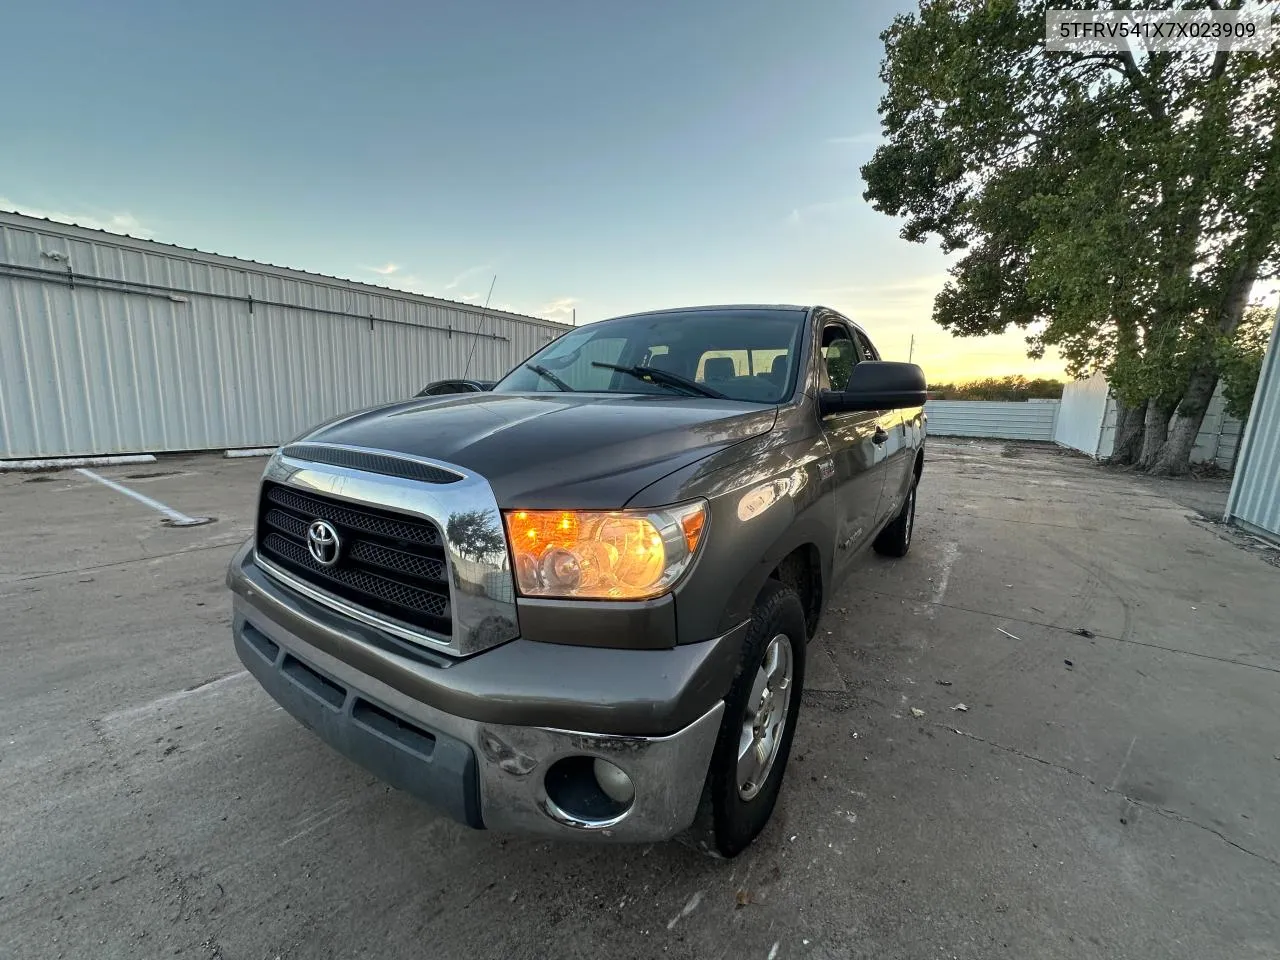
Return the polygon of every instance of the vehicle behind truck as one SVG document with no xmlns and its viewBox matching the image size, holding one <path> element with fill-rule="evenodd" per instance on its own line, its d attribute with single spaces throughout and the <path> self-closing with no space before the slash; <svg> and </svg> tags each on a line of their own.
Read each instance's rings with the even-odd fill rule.
<svg viewBox="0 0 1280 960">
<path fill-rule="evenodd" d="M 557 837 L 639 841 L 691 838 L 710 853 L 732 857 L 749 845 L 770 819 L 786 769 L 804 684 L 807 650 L 827 599 L 867 545 L 885 557 L 903 557 L 911 543 L 925 437 L 925 378 L 917 365 L 884 361 L 861 326 L 822 306 L 725 306 L 666 310 L 614 318 L 570 330 L 484 392 L 416 398 L 334 419 L 277 450 L 262 475 L 255 532 L 229 565 L 235 649 L 272 698 L 339 752 L 467 826 Z"/>
</svg>

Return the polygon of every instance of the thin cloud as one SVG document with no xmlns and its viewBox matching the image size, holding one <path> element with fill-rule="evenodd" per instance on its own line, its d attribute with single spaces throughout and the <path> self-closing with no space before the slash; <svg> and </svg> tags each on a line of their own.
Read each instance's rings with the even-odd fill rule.
<svg viewBox="0 0 1280 960">
<path fill-rule="evenodd" d="M 451 290 L 456 288 L 468 279 L 491 268 L 489 264 L 482 264 L 468 268 L 457 275 L 451 281 L 444 285 L 444 290 Z"/>
<path fill-rule="evenodd" d="M 559 297 L 548 302 L 535 311 L 534 315 L 553 320 L 564 320 L 572 317 L 577 304 L 581 301 L 575 297 Z"/>
<path fill-rule="evenodd" d="M 133 214 L 125 212 L 112 213 L 74 212 L 51 210 L 19 203 L 8 198 L 0 196 L 0 209 L 14 211 L 25 215 L 73 225 L 141 238 L 149 238 L 153 236 L 153 229 L 141 221 Z"/>
<path fill-rule="evenodd" d="M 397 263 L 389 262 L 380 267 L 367 267 L 365 269 L 385 277 L 388 277 L 399 272 L 401 268 Z"/>
<path fill-rule="evenodd" d="M 949 276 L 945 273 L 934 273 L 878 284 L 858 284 L 814 289 L 813 293 L 824 297 L 843 296 L 858 296 L 871 301 L 891 301 L 896 302 L 927 297 L 930 301 L 948 280 Z"/>
<path fill-rule="evenodd" d="M 787 225 L 794 227 L 806 221 L 818 219 L 852 209 L 860 200 L 856 197 L 845 197 L 826 201 L 820 201 L 793 208 L 786 218 Z"/>
</svg>

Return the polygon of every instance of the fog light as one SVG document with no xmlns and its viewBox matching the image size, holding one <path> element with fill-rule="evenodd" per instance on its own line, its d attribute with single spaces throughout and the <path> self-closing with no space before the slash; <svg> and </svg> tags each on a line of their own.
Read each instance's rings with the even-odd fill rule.
<svg viewBox="0 0 1280 960">
<path fill-rule="evenodd" d="M 635 791 L 632 779 L 613 763 L 585 755 L 575 755 L 559 759 L 548 768 L 544 778 L 546 797 L 544 812 L 567 826 L 588 830 L 605 829 L 616 824 L 629 814 L 634 804 Z"/>
<path fill-rule="evenodd" d="M 608 761 L 596 758 L 593 764 L 594 775 L 601 789 L 609 798 L 622 805 L 629 806 L 633 800 L 635 795 L 634 783 L 628 775 L 617 766 Z"/>
</svg>

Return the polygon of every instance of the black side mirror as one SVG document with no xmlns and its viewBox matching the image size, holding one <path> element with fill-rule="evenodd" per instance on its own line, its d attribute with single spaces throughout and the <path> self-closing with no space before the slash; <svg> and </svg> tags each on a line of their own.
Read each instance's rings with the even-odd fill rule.
<svg viewBox="0 0 1280 960">
<path fill-rule="evenodd" d="M 917 364 L 886 361 L 864 361 L 853 366 L 847 385 L 843 391 L 823 391 L 820 400 L 820 409 L 822 413 L 899 409 L 924 406 L 927 396 L 927 382 L 923 371 Z"/>
</svg>

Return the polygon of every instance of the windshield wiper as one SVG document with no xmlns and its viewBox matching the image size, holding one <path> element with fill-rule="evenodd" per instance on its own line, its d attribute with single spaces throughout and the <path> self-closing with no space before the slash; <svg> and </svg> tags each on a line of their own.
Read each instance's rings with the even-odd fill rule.
<svg viewBox="0 0 1280 960">
<path fill-rule="evenodd" d="M 540 365 L 532 363 L 527 363 L 523 365 L 529 369 L 550 381 L 562 392 L 574 392 L 573 388 L 551 371 Z"/>
<path fill-rule="evenodd" d="M 684 389 L 703 396 L 720 399 L 727 399 L 726 395 L 673 372 L 650 366 L 640 365 L 627 366 L 600 362 L 592 362 L 593 366 L 611 369 L 631 375 L 639 379 Z"/>
</svg>

